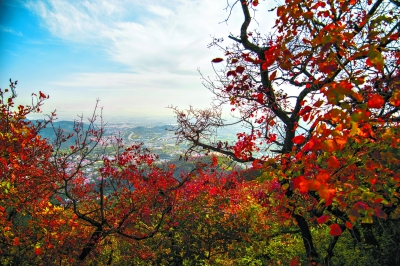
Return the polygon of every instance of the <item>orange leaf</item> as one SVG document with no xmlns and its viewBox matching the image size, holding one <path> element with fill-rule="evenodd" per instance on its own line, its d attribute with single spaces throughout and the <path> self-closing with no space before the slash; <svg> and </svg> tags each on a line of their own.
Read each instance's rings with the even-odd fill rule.
<svg viewBox="0 0 400 266">
<path fill-rule="evenodd" d="M 397 107 L 399 107 L 400 105 L 400 90 L 396 90 L 398 91 L 393 92 L 393 94 L 389 101 L 390 101 L 391 104 Z"/>
<path fill-rule="evenodd" d="M 317 175 L 316 177 L 318 181 L 323 182 L 324 182 L 328 179 L 330 175 L 329 174 L 327 171 L 321 170 Z"/>
<path fill-rule="evenodd" d="M 319 107 L 323 104 L 323 101 L 321 100 L 319 100 L 313 104 L 313 106 L 318 108 Z"/>
<path fill-rule="evenodd" d="M 280 16 L 284 14 L 285 10 L 285 6 L 283 4 L 281 7 L 280 5 L 277 9 L 277 16 Z"/>
<path fill-rule="evenodd" d="M 308 183 L 308 189 L 312 191 L 317 191 L 321 185 L 321 183 L 319 181 L 315 180 L 309 180 Z"/>
<path fill-rule="evenodd" d="M 367 104 L 369 108 L 378 108 L 376 109 L 382 108 L 385 102 L 382 96 L 374 94 L 368 101 Z"/>
<path fill-rule="evenodd" d="M 320 197 L 326 201 L 326 205 L 329 206 L 331 204 L 332 200 L 333 197 L 335 193 L 335 189 L 328 189 L 328 188 L 324 186 L 320 186 L 318 190 Z"/>
<path fill-rule="evenodd" d="M 340 226 L 337 224 L 333 224 L 331 225 L 330 226 L 330 234 L 333 236 L 340 236 L 342 234 L 342 230 Z"/>
<path fill-rule="evenodd" d="M 349 222 L 347 221 L 345 224 L 348 229 L 351 230 L 353 229 L 353 225 Z"/>
<path fill-rule="evenodd" d="M 301 193 L 305 193 L 308 192 L 308 183 L 304 176 L 300 176 L 293 179 L 293 183 L 294 189 L 299 189 Z"/>
<path fill-rule="evenodd" d="M 335 141 L 331 139 L 326 139 L 328 140 L 323 141 L 321 147 L 324 151 L 331 152 L 338 150 L 338 149 L 337 145 Z"/>
<path fill-rule="evenodd" d="M 335 142 L 337 146 L 338 149 L 340 150 L 344 148 L 344 146 L 347 142 L 347 138 L 345 137 L 335 137 Z"/>
<path fill-rule="evenodd" d="M 17 238 L 16 236 L 13 240 L 13 241 L 12 245 L 16 246 L 20 244 L 18 236 Z"/>
</svg>

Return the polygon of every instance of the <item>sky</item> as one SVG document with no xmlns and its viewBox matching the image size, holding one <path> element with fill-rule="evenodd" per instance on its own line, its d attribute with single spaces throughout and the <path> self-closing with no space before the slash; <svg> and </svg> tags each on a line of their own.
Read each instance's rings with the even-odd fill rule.
<svg viewBox="0 0 400 266">
<path fill-rule="evenodd" d="M 173 118 L 173 113 L 167 106 L 178 106 L 183 109 L 193 106 L 197 108 L 207 108 L 214 96 L 202 84 L 199 69 L 206 76 L 214 77 L 211 60 L 216 57 L 223 57 L 223 52 L 215 48 L 207 48 L 213 37 L 223 37 L 227 46 L 230 42 L 227 38 L 230 32 L 238 36 L 243 17 L 240 6 L 236 5 L 227 23 L 222 22 L 229 16 L 226 8 L 227 0 L 156 0 L 150 1 L 132 0 L 0 0 L 0 88 L 8 87 L 8 79 L 18 80 L 17 93 L 17 103 L 28 104 L 32 93 L 40 91 L 51 96 L 41 109 L 45 115 L 55 110 L 60 120 L 72 120 L 78 115 L 90 116 L 98 98 L 106 119 L 123 118 Z M 268 17 L 258 16 L 258 26 L 271 27 L 271 13 L 266 13 Z M 266 9 L 271 8 L 267 1 L 258 7 Z"/>
</svg>

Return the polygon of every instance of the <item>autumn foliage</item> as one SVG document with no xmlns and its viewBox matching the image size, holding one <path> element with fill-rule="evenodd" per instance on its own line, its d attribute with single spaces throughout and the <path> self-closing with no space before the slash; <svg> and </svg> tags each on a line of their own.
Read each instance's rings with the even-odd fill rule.
<svg viewBox="0 0 400 266">
<path fill-rule="evenodd" d="M 264 1 L 228 1 L 227 11 L 240 8 L 244 18 L 238 35 L 229 35 L 231 44 L 222 46 L 222 39 L 214 39 L 211 45 L 222 50 L 221 57 L 210 59 L 216 70 L 217 81 L 204 77 L 204 85 L 215 94 L 215 103 L 207 110 L 173 108 L 177 119 L 176 140 L 189 146 L 183 157 L 194 165 L 192 171 L 177 173 L 176 166 L 159 164 L 156 156 L 139 144 L 125 147 L 119 137 L 107 137 L 104 133 L 104 123 L 97 109 L 87 121 L 82 118 L 75 121 L 73 134 L 65 134 L 54 126 L 55 113 L 40 122 L 27 121 L 26 116 L 34 112 L 40 112 L 40 106 L 48 97 L 42 92 L 34 94 L 32 106 L 14 106 L 16 82 L 11 82 L 9 89 L 1 90 L 0 153 L 0 260 L 3 265 L 34 264 L 76 265 L 82 261 L 93 264 L 188 265 L 195 263 L 207 265 L 356 265 L 395 265 L 400 263 L 398 243 L 400 214 L 400 147 L 399 127 L 400 101 L 399 2 L 394 0 L 314 1 L 291 0 L 270 10 L 263 10 Z M 234 143 L 218 139 L 218 129 L 240 123 L 243 127 Z M 259 16 L 271 16 L 276 14 L 275 26 L 268 32 L 260 32 L 253 21 Z M 56 136 L 54 144 L 40 137 L 42 127 L 52 127 Z M 223 105 L 228 105 L 236 121 L 227 123 L 222 117 Z M 63 146 L 69 139 L 75 144 L 67 148 Z M 208 161 L 197 160 L 199 154 Z"/>
<path fill-rule="evenodd" d="M 19 264 L 37 262 L 55 263 L 59 261 L 73 264 L 77 259 L 84 260 L 88 255 L 110 247 L 114 238 L 122 238 L 125 242 L 137 241 L 151 237 L 159 231 L 173 207 L 173 194 L 185 181 L 185 177 L 181 176 L 180 180 L 174 178 L 172 170 L 163 170 L 153 164 L 156 156 L 142 148 L 140 144 L 124 148 L 118 138 L 103 139 L 104 128 L 95 124 L 96 114 L 88 121 L 89 127 L 84 130 L 82 121 L 75 121 L 75 145 L 65 150 L 60 147 L 67 139 L 72 138 L 74 134 L 65 135 L 58 129 L 54 128 L 57 139 L 52 145 L 40 137 L 39 132 L 42 126 L 52 126 L 53 115 L 47 120 L 35 123 L 26 120 L 26 115 L 39 111 L 42 103 L 47 97 L 40 91 L 39 96 L 33 95 L 36 104 L 32 106 L 18 106 L 15 110 L 13 101 L 16 97 L 15 88 L 16 82 L 10 84 L 11 96 L 7 89 L 1 92 L 2 99 L 1 104 L 1 187 L 0 210 L 2 214 L 0 224 L 3 235 L 1 241 L 1 256 L 5 258 L 2 264 Z M 111 154 L 92 154 L 95 148 L 101 151 L 106 145 L 115 147 L 115 152 Z M 137 252 L 137 247 L 133 244 L 130 251 Z M 89 166 L 93 168 L 91 172 L 85 171 Z M 108 260 L 112 261 L 112 254 Z"/>
<path fill-rule="evenodd" d="M 395 1 L 288 1 L 269 12 L 276 12 L 277 17 L 273 31 L 265 34 L 256 29 L 250 31 L 250 23 L 260 15 L 257 8 L 263 4 L 258 1 L 232 2 L 227 9 L 242 8 L 244 20 L 238 36 L 228 36 L 234 42 L 229 46 L 222 45 L 222 39 L 215 39 L 212 45 L 223 50 L 225 57 L 212 60 L 213 64 L 219 64 L 221 70 L 216 70 L 217 82 L 204 77 L 205 86 L 217 96 L 215 106 L 229 104 L 237 119 L 248 130 L 238 133 L 237 142 L 222 145 L 208 136 L 218 128 L 228 126 L 221 118 L 221 112 L 214 107 L 208 110 L 191 109 L 184 111 L 174 108 L 179 122 L 177 134 L 180 139 L 191 143 L 190 152 L 214 151 L 225 155 L 239 162 L 252 162 L 254 166 L 264 170 L 260 180 L 278 180 L 287 198 L 287 206 L 300 229 L 304 242 L 304 248 L 311 263 L 329 263 L 339 238 L 345 230 L 350 230 L 355 242 L 363 242 L 358 226 L 364 228 L 380 219 L 399 219 L 399 129 L 399 26 L 399 4 Z M 332 240 L 321 259 L 309 227 L 314 218 L 318 218 L 318 224 L 329 224 Z M 368 237 L 365 241 L 370 244 L 375 241 Z"/>
</svg>

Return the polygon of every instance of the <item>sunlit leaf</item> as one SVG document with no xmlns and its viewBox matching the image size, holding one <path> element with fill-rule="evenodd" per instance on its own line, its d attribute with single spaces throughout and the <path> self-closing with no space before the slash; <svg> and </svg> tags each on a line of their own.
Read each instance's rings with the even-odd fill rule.
<svg viewBox="0 0 400 266">
<path fill-rule="evenodd" d="M 295 137 L 292 139 L 292 140 L 294 144 L 300 145 L 304 143 L 306 139 L 304 136 L 300 135 Z"/>
<path fill-rule="evenodd" d="M 371 96 L 367 103 L 369 108 L 382 108 L 385 102 L 382 96 L 375 94 Z"/>
</svg>

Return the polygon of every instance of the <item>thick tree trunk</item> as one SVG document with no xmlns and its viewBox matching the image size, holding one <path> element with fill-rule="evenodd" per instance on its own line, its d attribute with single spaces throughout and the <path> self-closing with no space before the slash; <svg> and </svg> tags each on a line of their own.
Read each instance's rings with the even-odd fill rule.
<svg viewBox="0 0 400 266">
<path fill-rule="evenodd" d="M 319 258 L 318 254 L 313 244 L 313 241 L 311 233 L 308 225 L 304 217 L 296 214 L 295 213 L 294 218 L 295 218 L 299 228 L 300 228 L 303 240 L 303 241 L 307 256 L 309 258 L 310 262 L 318 262 Z"/>
<path fill-rule="evenodd" d="M 82 252 L 79 257 L 79 260 L 83 260 L 89 255 L 91 251 L 94 247 L 100 238 L 102 232 L 102 228 L 96 228 L 98 229 L 94 232 L 93 233 L 90 239 L 86 245 L 83 249 Z"/>
</svg>

